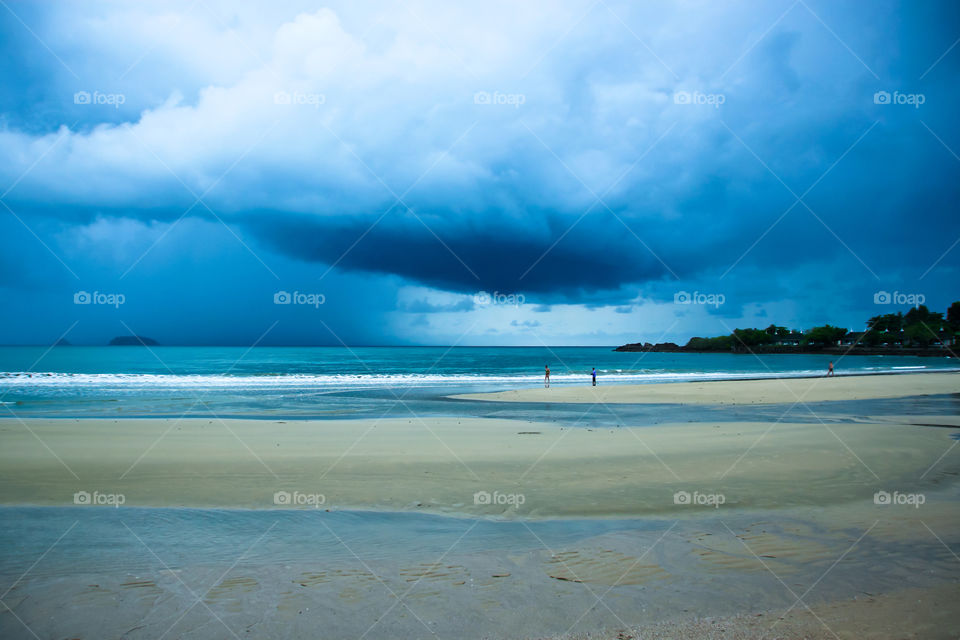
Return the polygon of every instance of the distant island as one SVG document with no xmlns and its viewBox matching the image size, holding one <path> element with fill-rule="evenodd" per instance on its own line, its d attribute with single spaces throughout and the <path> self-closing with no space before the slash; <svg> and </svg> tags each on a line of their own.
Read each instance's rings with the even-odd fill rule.
<svg viewBox="0 0 960 640">
<path fill-rule="evenodd" d="M 109 346 L 159 346 L 158 342 L 151 338 L 142 336 L 119 336 L 114 338 L 109 342 Z"/>
<path fill-rule="evenodd" d="M 670 342 L 653 344 L 649 343 L 631 343 L 618 347 L 613 351 L 632 352 L 683 352 L 700 353 L 713 352 L 769 354 L 774 353 L 808 353 L 829 354 L 943 356 L 953 355 L 950 348 L 957 344 L 960 333 L 960 302 L 954 302 L 945 313 L 932 312 L 922 304 L 907 311 L 875 316 L 866 321 L 866 331 L 857 332 L 825 324 L 803 332 L 772 324 L 764 329 L 755 328 L 735 329 L 731 334 L 712 337 L 693 337 L 683 346 Z"/>
</svg>

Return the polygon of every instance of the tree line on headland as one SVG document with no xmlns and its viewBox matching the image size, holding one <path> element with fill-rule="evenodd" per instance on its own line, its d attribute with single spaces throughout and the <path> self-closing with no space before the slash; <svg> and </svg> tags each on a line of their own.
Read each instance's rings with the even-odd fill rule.
<svg viewBox="0 0 960 640">
<path fill-rule="evenodd" d="M 693 337 L 683 346 L 672 343 L 632 343 L 618 347 L 615 351 L 774 353 L 857 353 L 865 355 L 952 355 L 951 349 L 960 339 L 960 301 L 953 303 L 945 313 L 931 311 L 923 304 L 906 311 L 875 316 L 866 321 L 866 331 L 856 332 L 828 324 L 811 328 L 805 331 L 797 331 L 773 324 L 765 328 L 737 328 L 731 334 L 712 337 Z"/>
</svg>

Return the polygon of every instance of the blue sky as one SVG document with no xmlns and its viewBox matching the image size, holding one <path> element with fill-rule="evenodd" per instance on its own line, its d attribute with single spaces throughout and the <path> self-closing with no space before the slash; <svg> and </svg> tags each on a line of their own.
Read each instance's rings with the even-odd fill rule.
<svg viewBox="0 0 960 640">
<path fill-rule="evenodd" d="M 0 100 L 0 344 L 49 343 L 62 335 L 76 344 L 97 344 L 132 331 L 169 344 L 597 344 L 673 340 L 774 323 L 800 328 L 829 322 L 859 329 L 867 317 L 907 306 L 875 303 L 878 291 L 918 296 L 937 310 L 958 299 L 960 134 L 957 130 L 960 6 L 952 2 L 586 2 L 467 3 L 147 2 L 38 3 L 6 1 L 0 11 L 3 89 Z"/>
</svg>

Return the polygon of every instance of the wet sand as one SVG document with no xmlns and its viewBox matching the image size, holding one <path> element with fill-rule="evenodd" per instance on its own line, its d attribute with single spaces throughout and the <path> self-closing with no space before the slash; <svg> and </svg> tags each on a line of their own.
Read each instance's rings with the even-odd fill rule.
<svg viewBox="0 0 960 640">
<path fill-rule="evenodd" d="M 128 507 L 105 511 L 123 523 L 105 539 L 91 539 L 93 509 L 67 509 L 51 535 L 63 535 L 56 548 L 12 587 L 3 600 L 15 613 L 0 611 L 0 637 L 29 638 L 21 620 L 40 637 L 215 638 L 313 638 L 321 628 L 325 638 L 463 638 L 856 638 L 953 637 L 958 619 L 956 558 L 945 541 L 954 541 L 958 525 L 956 485 L 930 493 L 921 509 L 861 502 L 825 508 L 746 510 L 723 506 L 709 514 L 647 519 L 635 528 L 579 536 L 558 543 L 537 525 L 500 544 L 475 543 L 479 529 L 517 524 L 451 520 L 449 538 L 411 552 L 406 545 L 423 525 L 382 526 L 375 538 L 360 540 L 354 525 L 363 515 L 310 512 L 314 538 L 324 539 L 340 553 L 300 554 L 271 539 L 284 536 L 289 521 L 270 511 L 247 512 L 238 545 L 215 557 L 194 557 L 189 545 L 224 512 L 201 512 L 175 526 L 186 554 L 172 551 L 163 508 L 145 518 Z M 103 559 L 99 565 L 65 563 L 60 550 L 79 546 Z"/>
<path fill-rule="evenodd" d="M 860 640 L 867 638 L 878 640 L 898 640 L 906 638 L 924 638 L 930 640 L 952 640 L 957 637 L 954 630 L 960 627 L 960 607 L 955 606 L 960 593 L 960 585 L 948 585 L 929 589 L 909 589 L 878 596 L 862 594 L 858 597 L 810 607 L 799 606 L 789 610 L 757 611 L 733 616 L 677 621 L 590 633 L 577 633 L 555 636 L 555 640 L 623 640 L 627 638 L 649 640 L 672 640 L 679 638 L 694 640 L 790 640 L 801 638 L 807 640 Z"/>
</svg>

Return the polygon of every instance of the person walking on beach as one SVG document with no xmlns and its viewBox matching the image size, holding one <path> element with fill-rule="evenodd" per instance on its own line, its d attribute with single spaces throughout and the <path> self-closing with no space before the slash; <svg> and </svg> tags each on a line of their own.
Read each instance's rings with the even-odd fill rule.
<svg viewBox="0 0 960 640">
<path fill-rule="evenodd" d="M 550 384 L 550 370 L 548 365 L 545 365 L 545 373 L 544 384 L 545 388 L 549 388 Z"/>
<path fill-rule="evenodd" d="M 594 367 L 591 374 L 592 380 L 592 386 L 597 386 L 597 378 L 596 380 L 597 375 L 596 368 Z"/>
<path fill-rule="evenodd" d="M 833 361 L 829 362 L 828 367 L 827 377 L 833 376 L 835 375 L 834 370 Z"/>
</svg>

